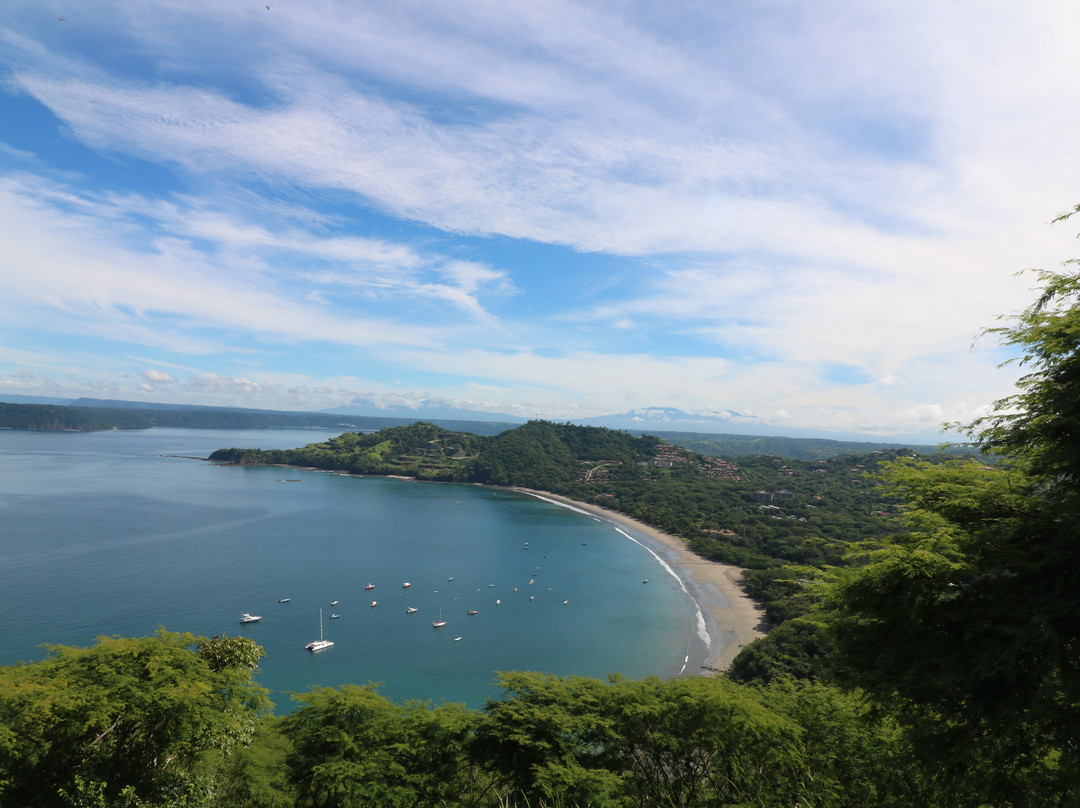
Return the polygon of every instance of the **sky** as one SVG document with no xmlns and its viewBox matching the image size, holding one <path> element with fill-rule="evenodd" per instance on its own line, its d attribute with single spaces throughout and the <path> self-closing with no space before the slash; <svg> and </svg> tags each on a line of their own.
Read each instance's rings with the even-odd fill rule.
<svg viewBox="0 0 1080 808">
<path fill-rule="evenodd" d="M 937 436 L 943 423 L 968 423 L 1012 391 L 1019 371 L 1001 346 L 978 333 L 1034 300 L 1032 268 L 1054 269 L 1078 254 L 1075 222 L 1050 222 L 1079 203 L 1080 3 L 1059 2 L 790 0 L 637 2 L 228 0 L 6 0 L 0 20 L 0 395 L 86 397 L 311 411 L 347 405 L 389 407 L 436 401 L 472 410 L 562 421 L 665 406 L 777 431 Z"/>
</svg>

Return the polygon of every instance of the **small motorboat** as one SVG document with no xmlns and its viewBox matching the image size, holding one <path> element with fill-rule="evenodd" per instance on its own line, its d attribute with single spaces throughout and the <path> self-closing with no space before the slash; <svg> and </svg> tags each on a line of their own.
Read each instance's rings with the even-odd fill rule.
<svg viewBox="0 0 1080 808">
<path fill-rule="evenodd" d="M 402 588 L 407 588 L 411 587 L 411 583 L 407 582 L 406 582 L 402 584 Z"/>
<path fill-rule="evenodd" d="M 365 590 L 371 590 L 375 588 L 374 584 L 369 583 L 365 586 Z"/>
<path fill-rule="evenodd" d="M 290 602 L 291 598 L 285 597 L 287 598 L 282 598 L 277 602 L 282 603 L 286 603 Z"/>
<path fill-rule="evenodd" d="M 417 612 L 419 610 L 415 607 L 409 607 L 405 610 L 407 614 L 412 614 Z"/>
<path fill-rule="evenodd" d="M 475 615 L 478 613 L 476 609 L 471 609 L 466 613 L 469 615 Z"/>
<path fill-rule="evenodd" d="M 243 613 L 240 619 L 239 623 L 250 623 L 259 621 L 263 618 L 261 616 L 253 615 L 247 613 Z"/>
<path fill-rule="evenodd" d="M 341 616 L 335 613 L 333 613 L 330 615 L 330 619 L 336 619 L 340 617 Z"/>
<path fill-rule="evenodd" d="M 338 600 L 333 600 L 335 601 L 331 601 L 330 605 L 332 606 L 336 606 L 339 602 Z"/>
<path fill-rule="evenodd" d="M 371 607 L 373 608 L 377 606 L 377 601 L 372 601 L 371 603 Z"/>
</svg>

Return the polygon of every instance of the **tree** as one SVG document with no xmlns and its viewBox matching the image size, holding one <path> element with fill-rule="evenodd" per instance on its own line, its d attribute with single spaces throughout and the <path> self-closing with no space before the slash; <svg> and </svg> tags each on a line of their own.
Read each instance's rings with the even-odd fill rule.
<svg viewBox="0 0 1080 808">
<path fill-rule="evenodd" d="M 266 652 L 252 640 L 245 637 L 228 637 L 228 635 L 216 635 L 212 638 L 198 640 L 196 647 L 196 656 L 206 662 L 213 674 L 231 670 L 239 671 L 255 669 Z"/>
<path fill-rule="evenodd" d="M 763 805 L 795 805 L 800 802 L 805 759 L 798 724 L 762 704 L 753 691 L 721 678 L 687 677 L 664 682 L 654 678 L 639 681 L 615 680 L 612 688 L 610 718 L 619 731 L 616 749 L 624 772 L 622 790 L 626 795 L 625 805 L 643 808 L 660 805 L 698 806 Z"/>
<path fill-rule="evenodd" d="M 4 805 L 65 806 L 73 796 L 105 800 L 112 804 L 164 804 L 199 787 L 198 760 L 207 750 L 228 751 L 252 737 L 259 714 L 270 708 L 265 690 L 252 683 L 250 665 L 214 667 L 191 646 L 212 641 L 162 630 L 154 638 L 101 638 L 90 649 L 50 645 L 48 658 L 36 663 L 0 668 L 0 796 Z M 251 641 L 241 639 L 226 644 L 242 648 Z M 262 656 L 248 647 L 246 656 Z"/>
<path fill-rule="evenodd" d="M 477 743 L 493 771 L 501 775 L 508 805 L 519 795 L 524 805 L 555 804 L 648 808 L 662 806 L 794 805 L 814 787 L 804 766 L 806 755 L 800 740 L 802 731 L 796 723 L 763 704 L 757 691 L 717 678 L 692 677 L 663 681 L 653 677 L 636 682 L 614 675 L 607 683 L 586 677 L 561 677 L 515 672 L 500 676 L 507 698 L 489 703 Z"/>
<path fill-rule="evenodd" d="M 1080 791 L 1080 456 L 1080 273 L 1038 272 L 1042 290 L 1037 300 L 1008 325 L 988 330 L 1021 353 L 1018 363 L 1029 370 L 1018 382 L 1018 392 L 996 403 L 992 411 L 966 428 L 971 444 L 996 461 L 960 460 L 938 465 L 897 461 L 888 472 L 890 483 L 906 504 L 905 521 L 912 532 L 867 555 L 865 565 L 841 575 L 831 594 L 836 616 L 833 632 L 851 684 L 864 688 L 880 704 L 901 710 L 918 748 L 953 789 L 955 799 L 973 804 L 1016 805 L 1075 805 Z"/>
<path fill-rule="evenodd" d="M 616 731 L 611 719 L 605 712 L 608 686 L 601 680 L 585 677 L 559 677 L 530 672 L 500 673 L 500 684 L 506 695 L 503 699 L 489 702 L 474 747 L 486 765 L 498 778 L 500 790 L 507 805 L 517 805 L 516 798 L 522 797 L 525 805 L 541 805 L 554 798 L 556 804 L 611 805 L 618 790 L 619 776 L 610 754 Z"/>
<path fill-rule="evenodd" d="M 297 790 L 296 805 L 308 808 L 352 808 L 472 804 L 474 795 L 485 791 L 485 782 L 463 754 L 476 716 L 453 705 L 430 709 L 426 703 L 412 702 L 401 707 L 381 696 L 374 685 L 359 686 L 347 685 L 337 689 L 321 688 L 299 697 L 304 706 L 280 721 L 280 728 L 293 747 L 288 757 L 290 778 Z"/>
</svg>

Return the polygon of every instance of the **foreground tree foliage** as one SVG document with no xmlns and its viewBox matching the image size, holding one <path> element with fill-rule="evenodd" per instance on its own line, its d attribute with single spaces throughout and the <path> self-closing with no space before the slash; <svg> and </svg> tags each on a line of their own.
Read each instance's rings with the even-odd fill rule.
<svg viewBox="0 0 1080 808">
<path fill-rule="evenodd" d="M 55 649 L 49 660 L 0 670 L 0 803 L 7 807 L 52 806 L 218 808 L 330 808 L 452 806 L 491 808 L 558 806 L 647 808 L 653 806 L 904 806 L 942 803 L 905 762 L 910 754 L 892 721 L 872 718 L 858 700 L 833 687 L 785 679 L 766 686 L 743 686 L 722 678 L 603 680 L 528 673 L 503 674 L 504 697 L 477 711 L 454 705 L 396 704 L 381 696 L 373 685 L 322 688 L 298 697 L 302 705 L 286 718 L 257 717 L 266 696 L 250 683 L 250 670 L 230 667 L 214 672 L 190 635 L 162 633 L 152 638 L 103 640 L 91 649 Z M 245 656 L 253 649 L 240 646 L 224 656 Z M 214 658 L 235 641 L 216 642 Z"/>
<path fill-rule="evenodd" d="M 869 693 L 881 707 L 901 714 L 914 744 L 958 803 L 977 805 L 1074 805 L 1080 802 L 1080 324 L 1080 274 L 1041 272 L 1042 294 L 1009 326 L 990 331 L 1023 352 L 1019 362 L 1029 370 L 1019 381 L 1019 392 L 997 403 L 993 412 L 968 428 L 973 444 L 997 461 L 993 467 L 970 459 L 936 466 L 900 461 L 889 470 L 890 484 L 907 505 L 906 521 L 911 532 L 868 554 L 865 566 L 841 572 L 830 594 L 836 617 L 832 629 L 847 681 Z"/>
<path fill-rule="evenodd" d="M 0 668 L 0 802 L 6 806 L 56 806 L 104 800 L 108 804 L 171 804 L 183 795 L 193 797 L 211 785 L 200 776 L 199 758 L 208 752 L 230 750 L 250 739 L 259 715 L 270 707 L 265 690 L 251 682 L 252 667 L 263 652 L 246 638 L 204 638 L 161 631 L 153 638 L 102 638 L 91 648 L 51 646 L 48 658 L 38 663 Z"/>
<path fill-rule="evenodd" d="M 281 721 L 281 731 L 292 747 L 287 759 L 290 780 L 295 788 L 297 806 L 324 808 L 351 806 L 388 806 L 475 805 L 490 789 L 490 779 L 471 763 L 465 748 L 475 728 L 476 715 L 456 706 L 429 707 L 424 703 L 410 703 L 401 707 L 380 696 L 374 686 L 359 687 L 350 685 L 339 689 L 321 688 L 299 698 L 304 706 Z"/>
<path fill-rule="evenodd" d="M 604 806 L 638 808 L 657 806 L 826 806 L 931 804 L 933 800 L 905 765 L 906 751 L 892 722 L 872 720 L 857 700 L 834 688 L 786 680 L 764 688 L 743 687 L 721 678 L 630 681 L 616 676 L 607 682 L 583 677 L 562 678 L 535 673 L 503 674 L 504 698 L 490 702 L 483 712 L 418 704 L 396 705 L 380 697 L 374 687 L 321 689 L 302 697 L 303 707 L 280 723 L 293 749 L 287 761 L 298 807 L 351 808 L 362 806 Z"/>
</svg>

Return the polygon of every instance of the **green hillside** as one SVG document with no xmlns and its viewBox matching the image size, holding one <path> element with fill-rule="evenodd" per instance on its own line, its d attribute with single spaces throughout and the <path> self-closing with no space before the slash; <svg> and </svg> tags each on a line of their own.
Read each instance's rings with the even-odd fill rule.
<svg viewBox="0 0 1080 808">
<path fill-rule="evenodd" d="M 741 458 L 736 462 L 698 454 L 651 436 L 637 436 L 611 429 L 534 421 L 494 436 L 479 436 L 422 423 L 382 430 L 373 434 L 347 433 L 333 439 L 292 450 L 224 449 L 211 454 L 211 461 L 244 464 L 283 464 L 364 474 L 409 476 L 419 480 L 465 482 L 539 489 L 609 508 L 686 539 L 703 557 L 763 569 L 785 562 L 820 565 L 840 562 L 849 542 L 886 534 L 892 529 L 885 520 L 892 503 L 870 477 L 880 464 L 911 452 L 875 452 L 814 462 L 788 460 L 773 456 Z"/>
</svg>

